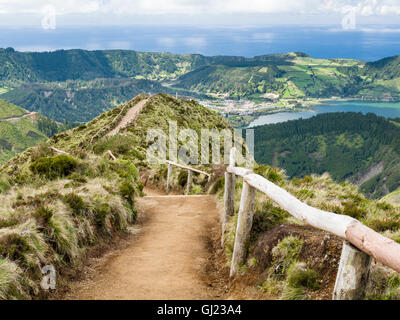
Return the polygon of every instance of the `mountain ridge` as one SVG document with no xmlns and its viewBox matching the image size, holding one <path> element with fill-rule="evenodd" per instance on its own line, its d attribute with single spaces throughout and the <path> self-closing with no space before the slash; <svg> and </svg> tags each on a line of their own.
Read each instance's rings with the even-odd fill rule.
<svg viewBox="0 0 400 320">
<path fill-rule="evenodd" d="M 250 58 L 237 56 L 205 56 L 197 54 L 181 54 L 142 52 L 127 50 L 102 50 L 90 51 L 79 49 L 48 52 L 20 52 L 10 49 L 0 49 L 0 97 L 10 102 L 60 121 L 88 121 L 102 112 L 127 101 L 133 96 L 141 93 L 158 92 L 218 101 L 222 97 L 238 100 L 242 99 L 276 104 L 290 109 L 297 105 L 307 105 L 307 101 L 335 97 L 380 101 L 400 101 L 400 57 L 395 56 L 368 63 L 350 59 L 315 59 L 304 53 L 267 54 Z M 271 100 L 272 94 L 278 97 Z"/>
</svg>

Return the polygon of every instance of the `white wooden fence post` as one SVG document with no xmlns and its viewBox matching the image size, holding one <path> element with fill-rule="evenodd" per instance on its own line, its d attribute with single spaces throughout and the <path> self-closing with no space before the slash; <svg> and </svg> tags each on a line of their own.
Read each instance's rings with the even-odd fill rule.
<svg viewBox="0 0 400 320">
<path fill-rule="evenodd" d="M 369 273 L 369 269 L 371 258 L 369 255 L 361 251 L 346 241 L 343 242 L 343 247 L 333 294 L 333 300 L 362 300 L 365 296 L 365 292 Z"/>
<path fill-rule="evenodd" d="M 167 180 L 166 191 L 166 193 L 169 193 L 170 182 L 172 173 L 172 165 L 170 164 L 168 164 Z"/>
<path fill-rule="evenodd" d="M 187 186 L 187 193 L 189 196 L 191 189 L 192 182 L 193 180 L 192 171 L 190 170 L 188 170 Z"/>
<path fill-rule="evenodd" d="M 236 177 L 234 173 L 225 172 L 225 180 L 224 203 L 224 215 L 222 219 L 222 229 L 221 242 L 221 246 L 223 246 L 225 238 L 224 235 L 225 235 L 226 225 L 229 221 L 232 216 L 234 216 L 234 211 L 235 191 Z M 234 167 L 235 165 L 235 148 L 232 148 L 230 152 L 230 161 L 229 166 Z"/>
<path fill-rule="evenodd" d="M 237 272 L 241 264 L 245 262 L 247 251 L 248 242 L 252 225 L 253 220 L 256 190 L 255 188 L 250 186 L 247 182 L 243 182 L 243 187 L 242 191 L 239 211 L 238 216 L 237 226 L 235 236 L 235 240 L 230 272 L 230 277 L 234 276 Z"/>
</svg>

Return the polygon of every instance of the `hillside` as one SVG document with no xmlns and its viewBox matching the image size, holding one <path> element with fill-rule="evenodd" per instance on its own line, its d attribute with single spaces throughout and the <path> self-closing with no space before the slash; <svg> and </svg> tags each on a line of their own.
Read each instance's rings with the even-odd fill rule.
<svg viewBox="0 0 400 320">
<path fill-rule="evenodd" d="M 56 135 L 38 146 L 24 151 L 2 166 L 0 170 L 0 251 L 0 299 L 45 298 L 51 294 L 40 287 L 40 280 L 42 276 L 38 267 L 51 264 L 56 268 L 58 289 L 63 290 L 68 284 L 71 275 L 80 271 L 83 262 L 91 252 L 100 252 L 120 236 L 126 237 L 135 232 L 135 224 L 137 213 L 135 198 L 142 195 L 143 185 L 139 180 L 139 173 L 146 174 L 156 183 L 165 179 L 166 167 L 150 167 L 145 159 L 147 143 L 147 128 L 168 129 L 168 120 L 175 119 L 183 128 L 229 128 L 228 124 L 215 113 L 192 101 L 178 100 L 166 95 L 149 96 L 141 95 L 129 102 L 103 114 L 86 124 Z M 117 126 L 123 117 L 140 102 L 145 102 L 142 110 L 138 117 L 118 134 L 110 137 L 106 134 Z M 200 177 L 194 177 L 193 192 L 200 192 L 207 181 Z M 110 160 L 105 152 L 109 149 L 118 157 L 117 161 Z M 56 147 L 70 154 L 57 155 L 50 147 Z M 174 181 L 181 179 L 179 175 L 174 175 Z"/>
<path fill-rule="evenodd" d="M 160 243 L 175 248 L 177 244 L 172 241 L 151 243 L 152 237 L 170 234 L 171 230 L 182 231 L 178 223 L 192 228 L 194 233 L 202 231 L 197 239 L 191 232 L 181 232 L 179 239 L 201 251 L 209 281 L 203 292 L 217 291 L 219 297 L 242 296 L 247 292 L 258 298 L 273 297 L 291 299 L 329 299 L 340 253 L 340 240 L 304 226 L 259 193 L 252 232 L 248 263 L 243 268 L 243 273 L 228 290 L 229 275 L 226 270 L 231 258 L 235 217 L 230 223 L 224 249 L 221 249 L 220 226 L 216 221 L 218 214 L 213 196 L 194 197 L 189 202 L 160 200 L 167 211 L 180 209 L 179 214 L 158 215 L 153 219 L 143 219 L 137 206 L 140 201 L 147 201 L 147 207 L 153 214 L 155 200 L 151 198 L 138 200 L 143 194 L 145 186 L 163 192 L 168 168 L 164 165 L 152 165 L 146 160 L 147 140 L 147 129 L 152 128 L 168 132 L 168 122 L 175 119 L 180 129 L 192 128 L 198 133 L 203 129 L 232 129 L 226 121 L 217 114 L 192 100 L 180 100 L 164 94 L 154 96 L 140 95 L 125 104 L 104 113 L 86 124 L 55 135 L 44 143 L 23 152 L 0 167 L 0 299 L 20 298 L 50 298 L 68 289 L 76 275 L 82 272 L 87 258 L 113 248 L 121 237 L 137 248 L 139 239 L 146 240 L 146 248 L 153 248 L 158 255 L 165 254 L 165 250 L 160 250 Z M 337 184 L 327 174 L 307 176 L 302 179 L 288 179 L 283 172 L 268 166 L 256 165 L 254 171 L 284 188 L 308 204 L 326 210 L 354 217 L 399 242 L 399 207 L 380 201 L 369 200 L 359 193 L 356 186 L 346 183 Z M 191 194 L 215 193 L 222 202 L 224 186 L 224 165 L 201 165 L 200 168 L 212 174 L 210 182 L 204 176 L 195 174 Z M 388 283 L 384 292 L 377 284 L 372 283 L 367 297 L 374 299 L 398 298 L 396 283 L 389 282 L 394 278 L 386 273 L 377 273 L 380 283 Z M 55 293 L 43 290 L 39 285 L 42 275 L 38 266 L 53 265 L 57 273 L 57 289 Z M 186 183 L 186 170 L 173 170 L 171 187 L 174 193 L 182 194 Z M 290 272 L 305 265 L 307 275 L 313 275 L 305 286 L 300 283 L 294 289 Z M 142 231 L 159 230 L 157 235 L 147 234 L 141 238 L 130 236 L 137 233 L 138 221 L 142 220 L 156 223 Z M 134 259 L 139 273 L 148 275 L 151 270 L 136 262 L 137 251 L 128 250 L 119 252 L 130 254 L 118 260 L 128 262 Z M 237 215 L 242 184 L 239 178 L 236 185 L 235 213 Z M 169 262 L 184 261 L 185 266 L 193 267 L 192 260 L 183 259 L 181 251 L 177 261 L 168 253 Z M 94 296 L 106 296 L 116 291 L 103 283 L 104 290 Z M 126 272 L 123 277 L 118 277 L 119 286 L 131 280 Z M 204 219 L 197 209 L 210 215 L 210 222 Z M 186 281 L 183 286 L 191 292 L 199 292 L 197 287 L 192 290 Z M 108 149 L 117 157 L 115 161 L 108 156 Z M 281 270 L 284 262 L 284 273 L 275 274 L 274 270 Z M 112 283 L 114 278 L 107 273 L 106 280 Z M 186 246 L 185 255 L 194 256 Z M 139 285 L 143 293 L 147 289 L 145 284 Z M 51 147 L 61 150 L 64 154 L 58 154 Z M 113 268 L 118 269 L 119 263 L 112 263 Z M 154 295 L 160 288 L 152 288 Z M 194 228 L 192 221 L 199 221 Z M 169 270 L 166 276 L 175 274 Z M 200 248 L 200 242 L 207 244 Z"/>
<path fill-rule="evenodd" d="M 387 101 L 400 100 L 399 57 L 393 57 L 370 63 L 346 59 L 315 59 L 303 53 L 270 54 L 251 58 L 228 56 L 177 55 L 166 53 L 153 53 L 122 50 L 89 51 L 81 50 L 63 50 L 39 53 L 29 52 L 17 52 L 10 48 L 0 50 L 0 93 L 2 98 L 31 111 L 37 111 L 46 116 L 62 121 L 88 121 L 108 109 L 129 100 L 131 96 L 141 93 L 157 92 L 183 95 L 213 101 L 220 98 L 243 99 L 267 104 L 272 102 L 281 107 L 304 105 L 317 99 L 336 97 Z"/>
<path fill-rule="evenodd" d="M 394 122 L 372 114 L 363 115 L 359 113 L 327 113 L 308 119 L 291 121 L 278 124 L 255 127 L 255 155 L 256 161 L 285 169 L 289 176 L 301 178 L 312 173 L 321 174 L 328 171 L 337 182 L 347 180 L 358 185 L 361 191 L 370 197 L 379 198 L 397 189 L 400 185 L 400 129 Z"/>
<path fill-rule="evenodd" d="M 20 152 L 39 143 L 48 139 L 48 135 L 52 134 L 46 129 L 50 123 L 55 127 L 54 130 L 58 130 L 58 125 L 36 113 L 30 113 L 24 109 L 0 99 L 0 164 L 6 162 Z"/>
<path fill-rule="evenodd" d="M 394 205 L 399 205 L 400 203 L 400 188 L 399 188 L 382 198 L 382 201 L 385 201 Z"/>
</svg>

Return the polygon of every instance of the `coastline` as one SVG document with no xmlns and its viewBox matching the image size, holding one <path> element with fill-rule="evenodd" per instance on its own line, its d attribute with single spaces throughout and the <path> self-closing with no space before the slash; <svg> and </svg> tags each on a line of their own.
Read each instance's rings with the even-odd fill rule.
<svg viewBox="0 0 400 320">
<path fill-rule="evenodd" d="M 313 111 L 313 108 L 320 106 L 334 106 L 336 102 L 347 102 L 352 103 L 356 102 L 363 103 L 400 103 L 400 101 L 373 100 L 363 100 L 359 98 L 341 98 L 334 97 L 330 98 L 319 98 L 319 99 L 297 102 L 302 106 L 298 106 L 293 108 L 289 107 L 272 110 L 270 109 L 260 110 L 256 112 L 243 115 L 239 115 L 239 114 L 228 117 L 228 121 L 230 122 L 232 126 L 236 128 L 241 129 L 249 128 L 251 123 L 258 118 L 262 116 L 272 115 L 280 113 L 289 113 L 308 112 Z"/>
</svg>

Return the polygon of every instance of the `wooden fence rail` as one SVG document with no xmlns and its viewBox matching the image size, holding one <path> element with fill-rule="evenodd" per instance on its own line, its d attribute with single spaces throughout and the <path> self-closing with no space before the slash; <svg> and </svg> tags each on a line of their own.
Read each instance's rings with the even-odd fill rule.
<svg viewBox="0 0 400 320">
<path fill-rule="evenodd" d="M 168 165 L 167 179 L 166 190 L 167 194 L 170 190 L 170 186 L 172 173 L 172 167 L 175 166 L 184 169 L 188 170 L 187 187 L 186 193 L 189 194 L 191 190 L 191 188 L 193 181 L 193 177 L 192 173 L 194 172 L 202 174 L 210 178 L 211 175 L 208 173 L 194 168 L 171 161 L 167 160 L 166 162 Z"/>
<path fill-rule="evenodd" d="M 225 231 L 225 225 L 234 214 L 235 175 L 243 178 L 243 186 L 236 229 L 234 249 L 231 267 L 231 276 L 236 274 L 240 265 L 245 262 L 247 250 L 246 246 L 249 238 L 253 217 L 256 191 L 261 191 L 282 208 L 301 221 L 316 228 L 330 232 L 344 239 L 344 244 L 333 299 L 359 299 L 363 297 L 369 268 L 370 257 L 400 273 L 400 244 L 376 232 L 355 219 L 345 215 L 341 215 L 317 209 L 302 202 L 288 192 L 261 176 L 254 173 L 250 170 L 235 166 L 235 148 L 231 148 L 230 163 L 226 171 L 224 203 L 223 236 Z"/>
</svg>

